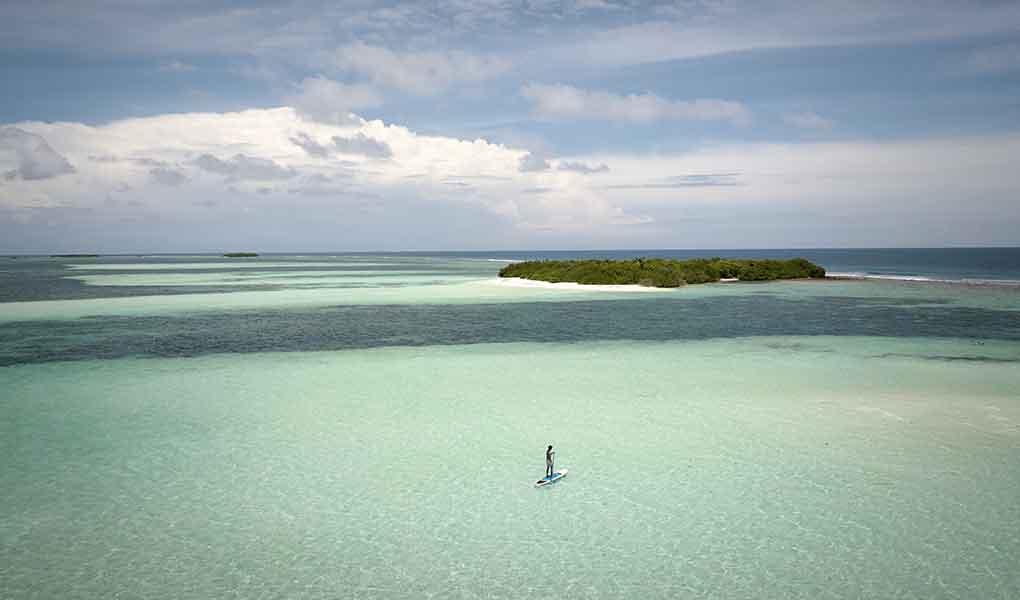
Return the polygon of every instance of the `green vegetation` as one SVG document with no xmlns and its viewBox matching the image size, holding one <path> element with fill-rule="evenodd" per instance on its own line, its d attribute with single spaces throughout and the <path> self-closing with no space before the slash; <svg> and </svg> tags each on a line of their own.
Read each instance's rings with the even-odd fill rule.
<svg viewBox="0 0 1020 600">
<path fill-rule="evenodd" d="M 223 257 L 234 258 L 238 258 L 257 257 L 259 254 L 252 252 L 231 252 L 223 254 Z"/>
<path fill-rule="evenodd" d="M 724 259 L 716 257 L 704 259 L 679 260 L 648 258 L 641 258 L 629 260 L 564 260 L 530 261 L 511 264 L 500 270 L 499 277 L 516 277 L 551 282 L 574 282 L 582 284 L 636 284 L 645 286 L 670 288 L 691 284 L 716 282 L 722 279 L 738 279 L 742 281 L 760 281 L 784 279 L 825 278 L 825 269 L 802 258 L 786 260 L 758 259 Z"/>
</svg>

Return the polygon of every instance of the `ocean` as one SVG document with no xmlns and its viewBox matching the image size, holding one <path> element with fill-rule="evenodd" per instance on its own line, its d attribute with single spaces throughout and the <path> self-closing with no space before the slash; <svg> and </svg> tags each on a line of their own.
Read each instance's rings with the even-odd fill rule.
<svg viewBox="0 0 1020 600">
<path fill-rule="evenodd" d="M 209 256 L 0 257 L 0 598 L 622 598 L 1017 598 L 1020 583 L 1020 252 L 1019 248 L 928 249 L 374 253 L 286 254 L 237 259 Z M 634 256 L 808 258 L 840 278 L 817 281 L 716 284 L 640 292 L 511 285 L 495 276 L 510 259 Z M 554 485 L 535 490 L 549 443 L 570 475 Z"/>
</svg>

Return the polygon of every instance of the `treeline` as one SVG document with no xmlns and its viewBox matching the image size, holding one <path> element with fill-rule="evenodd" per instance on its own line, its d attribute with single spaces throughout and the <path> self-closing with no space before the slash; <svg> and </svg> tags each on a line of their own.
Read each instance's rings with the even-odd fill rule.
<svg viewBox="0 0 1020 600">
<path fill-rule="evenodd" d="M 258 253 L 252 252 L 229 252 L 222 255 L 224 257 L 232 258 L 236 258 L 259 257 Z"/>
<path fill-rule="evenodd" d="M 670 288 L 691 284 L 716 282 L 722 279 L 738 279 L 742 281 L 759 281 L 807 278 L 825 278 L 825 269 L 803 258 L 784 260 L 762 259 L 726 259 L 715 257 L 702 259 L 680 260 L 649 258 L 642 258 L 626 260 L 552 260 L 517 262 L 509 265 L 500 270 L 499 277 L 514 277 L 551 282 L 573 282 L 583 284 L 636 284 L 645 286 Z"/>
</svg>

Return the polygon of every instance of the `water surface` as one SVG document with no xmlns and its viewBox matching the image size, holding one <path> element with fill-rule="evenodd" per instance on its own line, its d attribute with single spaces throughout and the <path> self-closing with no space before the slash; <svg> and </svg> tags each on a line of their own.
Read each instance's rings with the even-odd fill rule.
<svg viewBox="0 0 1020 600">
<path fill-rule="evenodd" d="M 500 263 L 475 257 L 357 256 L 274 257 L 234 265 L 217 257 L 32 259 L 5 273 L 0 317 L 0 597 L 9 598 L 419 598 L 423 597 L 736 598 L 1012 598 L 1020 587 L 1020 470 L 1020 293 L 1015 286 L 898 281 L 837 281 L 695 286 L 662 293 L 628 294 L 509 288 L 492 283 Z M 571 474 L 556 486 L 535 490 L 549 442 Z"/>
</svg>

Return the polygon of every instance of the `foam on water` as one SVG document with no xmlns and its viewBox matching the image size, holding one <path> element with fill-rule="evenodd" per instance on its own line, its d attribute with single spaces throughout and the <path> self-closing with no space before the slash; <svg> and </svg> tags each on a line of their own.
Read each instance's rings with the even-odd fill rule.
<svg viewBox="0 0 1020 600">
<path fill-rule="evenodd" d="M 967 342 L 872 338 L 770 337 L 699 342 L 480 345 L 30 365 L 0 369 L 0 451 L 0 597 L 288 597 L 420 597 L 1009 598 L 1020 586 L 1020 470 L 1020 406 L 1016 362 L 941 360 L 974 352 Z M 571 476 L 549 489 L 533 489 L 549 442 Z M 1001 343 L 988 352 L 1016 355 L 1016 343 Z"/>
</svg>

